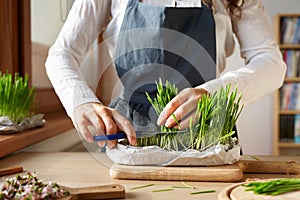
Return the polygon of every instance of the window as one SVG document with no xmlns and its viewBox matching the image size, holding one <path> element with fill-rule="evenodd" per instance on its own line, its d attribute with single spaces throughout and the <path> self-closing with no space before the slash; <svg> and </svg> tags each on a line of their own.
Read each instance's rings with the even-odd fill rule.
<svg viewBox="0 0 300 200">
<path fill-rule="evenodd" d="M 5 72 L 7 69 L 9 73 L 18 73 L 21 75 L 30 74 L 30 84 L 35 86 L 32 81 L 33 61 L 36 58 L 33 58 L 32 49 L 35 50 L 32 46 L 31 33 L 31 0 L 0 0 L 0 70 Z M 34 111 L 37 113 L 45 113 L 46 125 L 40 128 L 23 131 L 17 134 L 4 134 L 0 135 L 0 145 L 2 149 L 0 153 L 0 158 L 8 155 L 21 149 L 74 128 L 71 120 L 67 117 L 59 100 L 51 86 L 45 87 L 38 87 L 36 89 L 36 98 Z M 37 0 L 44 3 L 46 1 Z"/>
<path fill-rule="evenodd" d="M 33 70 L 33 56 L 32 52 L 35 50 L 32 46 L 31 35 L 31 0 L 0 0 L 0 29 L 1 27 L 0 36 L 0 70 L 4 72 L 8 70 L 9 73 L 15 73 L 17 72 L 21 75 L 29 74 L 30 80 L 30 84 L 35 86 L 32 79 L 34 73 Z M 52 87 L 50 86 L 48 87 L 36 87 L 36 93 L 35 110 L 38 112 L 48 112 L 62 109 L 61 104 Z"/>
</svg>

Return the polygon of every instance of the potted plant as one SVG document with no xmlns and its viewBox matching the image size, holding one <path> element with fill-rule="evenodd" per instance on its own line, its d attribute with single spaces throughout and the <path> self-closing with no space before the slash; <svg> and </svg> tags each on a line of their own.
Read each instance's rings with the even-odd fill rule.
<svg viewBox="0 0 300 200">
<path fill-rule="evenodd" d="M 244 106 L 240 106 L 241 96 L 237 95 L 238 88 L 231 89 L 231 85 L 226 85 L 212 95 L 203 95 L 199 101 L 194 116 L 190 118 L 190 127 L 179 133 L 178 129 L 174 128 L 161 127 L 161 133 L 150 137 L 140 138 L 137 139 L 137 147 L 118 145 L 117 148 L 107 151 L 108 156 L 116 163 L 132 165 L 216 165 L 231 164 L 239 160 L 240 152 L 240 147 L 237 138 L 231 137 L 234 133 L 233 129 Z M 178 88 L 167 81 L 164 85 L 161 80 L 156 84 L 158 92 L 154 100 L 146 93 L 148 99 L 158 115 L 159 115 L 168 102 L 178 94 Z M 174 114 L 173 116 L 176 122 L 180 125 Z"/>
<path fill-rule="evenodd" d="M 21 131 L 33 127 L 42 126 L 45 122 L 43 119 L 43 115 L 34 115 L 32 108 L 34 102 L 35 96 L 35 91 L 34 87 L 30 87 L 28 83 L 28 76 L 27 74 L 23 77 L 16 73 L 14 76 L 9 73 L 2 73 L 0 70 L 0 133 L 9 133 Z"/>
</svg>

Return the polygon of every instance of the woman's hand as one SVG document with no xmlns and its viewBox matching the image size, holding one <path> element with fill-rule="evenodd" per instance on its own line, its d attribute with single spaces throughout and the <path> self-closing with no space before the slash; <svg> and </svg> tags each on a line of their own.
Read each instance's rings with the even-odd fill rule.
<svg viewBox="0 0 300 200">
<path fill-rule="evenodd" d="M 117 110 L 110 108 L 98 103 L 87 103 L 77 107 L 74 112 L 74 118 L 75 124 L 74 122 L 76 128 L 89 143 L 93 142 L 93 133 L 96 135 L 107 135 L 114 134 L 121 130 L 125 132 L 129 141 L 131 145 L 136 145 L 136 136 L 135 131 L 129 120 L 122 116 Z M 116 141 L 108 141 L 107 144 L 110 149 L 116 145 Z M 99 146 L 104 146 L 106 142 L 99 142 Z"/>
<path fill-rule="evenodd" d="M 174 127 L 182 129 L 188 128 L 189 126 L 190 121 L 190 117 L 193 117 L 195 113 L 199 99 L 201 99 L 201 98 L 203 94 L 209 94 L 209 92 L 202 88 L 198 87 L 196 88 L 187 88 L 183 90 L 170 101 L 163 110 L 160 115 L 156 123 L 160 126 L 164 125 L 167 127 Z M 176 120 L 180 122 L 180 126 L 179 127 L 172 115 L 173 112 L 174 116 L 175 114 Z"/>
</svg>

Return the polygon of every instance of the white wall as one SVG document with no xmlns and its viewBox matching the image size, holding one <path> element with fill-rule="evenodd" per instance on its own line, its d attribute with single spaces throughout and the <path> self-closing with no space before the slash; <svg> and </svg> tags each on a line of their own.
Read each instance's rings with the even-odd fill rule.
<svg viewBox="0 0 300 200">
<path fill-rule="evenodd" d="M 45 63 L 48 53 L 49 47 L 53 44 L 57 37 L 67 15 L 73 0 L 31 0 L 31 29 L 32 51 L 32 72 L 31 76 L 33 85 L 39 88 L 47 88 L 52 87 L 50 82 L 46 74 L 45 67 Z"/>
<path fill-rule="evenodd" d="M 31 0 L 31 37 L 33 42 L 35 42 L 47 45 L 51 45 L 55 40 L 63 24 L 63 21 L 61 20 L 60 13 L 60 0 Z M 63 0 L 63 2 L 67 1 Z M 66 5 L 64 3 L 62 5 Z"/>
<path fill-rule="evenodd" d="M 244 154 L 269 155 L 273 153 L 273 134 L 274 130 L 273 111 L 273 98 L 272 94 L 262 98 L 250 105 L 246 106 L 238 122 L 237 129 L 238 127 L 241 142 Z M 300 0 L 262 0 L 265 7 L 266 12 L 269 18 L 269 22 L 274 26 L 275 19 L 278 13 L 300 13 Z M 237 50 L 234 55 L 228 61 L 228 66 L 234 63 L 234 67 L 238 63 L 242 62 L 239 57 L 239 53 Z"/>
</svg>

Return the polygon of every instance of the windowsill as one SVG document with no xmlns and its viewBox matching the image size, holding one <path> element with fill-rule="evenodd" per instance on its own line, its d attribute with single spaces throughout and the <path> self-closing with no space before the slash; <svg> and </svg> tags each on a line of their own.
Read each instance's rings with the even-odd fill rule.
<svg viewBox="0 0 300 200">
<path fill-rule="evenodd" d="M 0 154 L 0 158 L 6 156 L 24 148 L 41 141 L 60 134 L 73 128 L 73 125 L 71 121 L 63 110 L 58 111 L 49 113 L 45 113 L 45 117 L 46 123 L 43 127 L 37 128 L 32 129 L 17 133 L 4 135 L 0 135 L 0 145 L 1 149 Z"/>
</svg>

